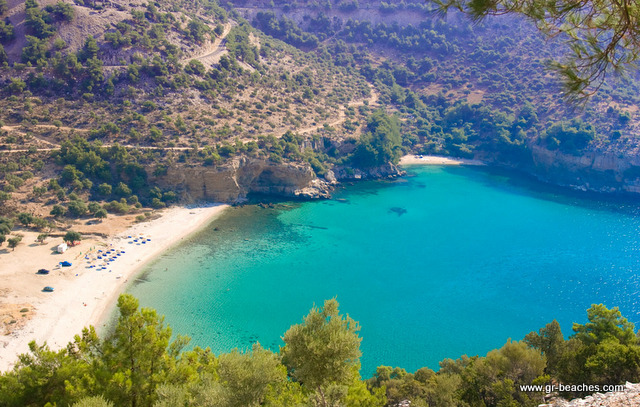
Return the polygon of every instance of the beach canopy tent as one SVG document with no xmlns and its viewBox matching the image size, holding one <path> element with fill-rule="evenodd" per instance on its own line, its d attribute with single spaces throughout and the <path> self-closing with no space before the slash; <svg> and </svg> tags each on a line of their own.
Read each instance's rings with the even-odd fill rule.
<svg viewBox="0 0 640 407">
<path fill-rule="evenodd" d="M 59 264 L 63 267 L 69 267 L 73 264 L 67 261 L 64 261 Z"/>
<path fill-rule="evenodd" d="M 68 249 L 68 245 L 65 243 L 61 243 L 63 244 L 58 245 L 56 249 L 57 252 L 60 253 L 64 253 Z"/>
</svg>

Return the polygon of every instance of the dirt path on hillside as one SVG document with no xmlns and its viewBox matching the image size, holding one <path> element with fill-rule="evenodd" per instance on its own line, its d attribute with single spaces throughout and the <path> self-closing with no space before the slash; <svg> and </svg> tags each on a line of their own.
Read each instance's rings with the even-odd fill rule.
<svg viewBox="0 0 640 407">
<path fill-rule="evenodd" d="M 297 130 L 296 132 L 302 134 L 307 134 L 318 130 L 324 127 L 325 124 L 329 125 L 331 127 L 335 127 L 345 122 L 347 118 L 346 117 L 345 109 L 344 107 L 339 110 L 337 119 L 329 123 L 324 123 L 319 125 L 312 126 Z M 371 92 L 371 96 L 367 99 L 356 101 L 349 102 L 348 105 L 350 107 L 355 107 L 364 105 L 366 100 L 370 106 L 376 103 L 379 99 L 379 95 L 372 85 L 369 84 Z"/>
<path fill-rule="evenodd" d="M 338 113 L 338 118 L 329 123 L 320 124 L 293 131 L 299 134 L 307 134 L 321 129 L 326 124 L 332 127 L 336 127 L 346 121 L 347 117 L 343 106 Z M 119 145 L 128 149 L 151 150 L 174 151 L 183 151 L 192 150 L 194 147 L 165 147 L 147 146 L 125 145 Z M 364 105 L 367 101 L 369 106 L 374 105 L 379 99 L 379 94 L 370 83 L 371 94 L 369 98 L 350 102 L 346 105 L 349 107 L 355 107 Z M 32 135 L 36 139 L 53 147 L 37 148 L 34 150 L 37 152 L 58 150 L 61 146 L 36 135 Z M 58 127 L 53 125 L 35 125 L 35 127 L 58 129 L 68 131 L 88 132 L 90 130 L 84 129 L 80 129 L 62 126 Z M 2 130 L 15 132 L 22 135 L 26 135 L 26 133 L 19 131 L 20 125 L 11 125 L 9 126 L 2 126 Z M 30 152 L 30 149 L 14 149 L 10 150 L 0 150 L 0 153 L 19 153 Z M 116 144 L 103 144 L 102 147 L 110 147 Z M 197 147 L 199 151 L 206 147 Z M 284 133 L 275 136 L 280 138 Z M 204 58 L 211 54 L 203 55 Z"/>
<path fill-rule="evenodd" d="M 209 68 L 213 65 L 218 63 L 222 55 L 224 55 L 229 52 L 226 47 L 226 38 L 235 24 L 235 22 L 229 22 L 224 25 L 224 29 L 222 35 L 216 39 L 216 40 L 199 53 L 194 56 L 182 59 L 181 62 L 184 64 L 191 60 L 199 60 L 204 66 Z"/>
</svg>

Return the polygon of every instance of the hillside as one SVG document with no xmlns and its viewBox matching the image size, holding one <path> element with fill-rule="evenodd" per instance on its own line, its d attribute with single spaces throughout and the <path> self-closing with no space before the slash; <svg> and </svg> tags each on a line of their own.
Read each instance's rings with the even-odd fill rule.
<svg viewBox="0 0 640 407">
<path fill-rule="evenodd" d="M 369 102 L 374 103 L 377 95 L 362 76 L 335 65 L 329 58 L 303 52 L 252 30 L 242 19 L 233 19 L 213 2 L 194 7 L 189 2 L 172 4 L 165 8 L 139 3 L 112 2 L 82 5 L 58 2 L 53 6 L 67 10 L 69 18 L 59 18 L 43 4 L 30 6 L 30 17 L 25 17 L 24 4 L 10 4 L 5 14 L 13 28 L 13 36 L 5 40 L 5 67 L 0 74 L 3 81 L 1 161 L 3 215 L 26 211 L 45 218 L 56 204 L 71 217 L 89 215 L 87 206 L 68 212 L 70 202 L 114 201 L 108 211 L 126 212 L 139 202 L 159 208 L 179 198 L 174 190 L 184 198 L 234 201 L 251 191 L 270 192 L 264 185 L 276 180 L 271 170 L 260 179 L 261 170 L 250 176 L 252 169 L 236 175 L 236 170 L 245 164 L 258 168 L 283 167 L 281 180 L 285 183 L 296 168 L 308 168 L 305 183 L 326 171 L 326 162 L 339 160 L 341 143 L 333 144 L 334 127 L 348 121 L 351 127 L 340 132 L 343 137 L 354 135 L 367 116 Z M 234 192 L 218 194 L 215 184 L 205 196 L 200 185 L 177 185 L 171 175 L 186 167 L 211 168 L 237 187 Z M 333 157 L 328 156 L 316 145 L 326 145 Z M 292 186 L 292 191 L 306 187 L 307 183 Z"/>
<path fill-rule="evenodd" d="M 377 87 L 387 108 L 394 108 L 403 118 L 404 146 L 416 152 L 480 158 L 494 163 L 518 168 L 550 182 L 607 192 L 637 192 L 638 140 L 637 79 L 610 78 L 584 106 L 567 103 L 558 76 L 547 68 L 549 61 L 561 59 L 565 48 L 561 37 L 547 40 L 529 23 L 509 16 L 493 17 L 474 24 L 468 17 L 450 13 L 445 16 L 431 10 L 429 5 L 417 2 L 392 3 L 373 1 L 310 2 L 300 1 L 294 5 L 286 2 L 240 1 L 234 4 L 245 18 L 268 33 L 300 47 L 328 51 L 339 63 L 357 70 Z"/>
<path fill-rule="evenodd" d="M 105 217 L 105 212 L 139 214 L 147 207 L 159 208 L 176 201 L 206 200 L 235 202 L 254 192 L 306 198 L 328 196 L 333 185 L 343 179 L 396 176 L 401 173 L 393 164 L 405 153 L 448 155 L 476 159 L 521 170 L 557 184 L 608 192 L 639 192 L 638 125 L 638 81 L 607 82 L 581 111 L 564 102 L 557 78 L 544 68 L 547 60 L 562 55 L 561 40 L 546 42 L 528 23 L 504 16 L 475 24 L 460 15 L 437 15 L 422 3 L 348 2 L 293 2 L 236 1 L 222 9 L 216 1 L 156 3 L 113 1 L 31 1 L 0 3 L 4 24 L 0 27 L 1 71 L 0 199 L 3 203 L 0 217 L 27 213 L 37 219 L 24 225 L 45 228 L 78 218 Z"/>
</svg>

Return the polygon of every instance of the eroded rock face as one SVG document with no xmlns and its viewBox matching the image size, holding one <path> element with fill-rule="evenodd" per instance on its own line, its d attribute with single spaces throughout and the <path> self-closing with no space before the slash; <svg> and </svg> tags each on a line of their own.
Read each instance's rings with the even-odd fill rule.
<svg viewBox="0 0 640 407">
<path fill-rule="evenodd" d="M 343 181 L 352 180 L 377 179 L 389 179 L 396 178 L 407 173 L 391 163 L 387 163 L 387 164 L 377 167 L 362 169 L 347 167 L 335 167 L 333 170 L 332 175 L 335 179 Z"/>
<path fill-rule="evenodd" d="M 538 407 L 624 407 L 636 407 L 640 405 L 640 384 L 634 384 L 626 382 L 622 391 L 604 393 L 596 393 L 581 399 L 576 399 L 569 401 L 558 399 L 553 401 L 549 404 L 542 404 Z"/>
<path fill-rule="evenodd" d="M 185 201 L 208 201 L 232 203 L 242 201 L 251 193 L 257 193 L 309 199 L 314 198 L 328 198 L 332 189 L 331 183 L 318 179 L 312 169 L 307 165 L 292 163 L 286 163 L 276 164 L 269 161 L 240 157 L 228 164 L 216 167 L 198 167 L 176 166 L 168 169 L 166 174 L 150 180 L 161 186 L 181 192 Z"/>
<path fill-rule="evenodd" d="M 616 153 L 586 152 L 579 156 L 572 155 L 534 145 L 531 149 L 534 167 L 529 170 L 544 181 L 564 186 L 568 186 L 578 189 L 609 193 L 640 193 L 640 156 L 632 153 Z"/>
</svg>

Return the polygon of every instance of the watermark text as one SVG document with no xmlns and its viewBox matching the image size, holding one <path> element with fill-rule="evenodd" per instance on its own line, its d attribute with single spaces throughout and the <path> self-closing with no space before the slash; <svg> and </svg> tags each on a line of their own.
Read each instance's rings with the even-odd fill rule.
<svg viewBox="0 0 640 407">
<path fill-rule="evenodd" d="M 525 392 L 542 392 L 546 393 L 561 392 L 589 392 L 593 393 L 598 392 L 624 392 L 625 386 L 620 384 L 616 385 L 608 385 L 586 384 L 582 384 L 558 384 L 536 385 L 520 385 L 520 391 Z"/>
</svg>

